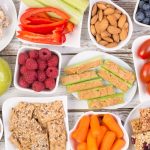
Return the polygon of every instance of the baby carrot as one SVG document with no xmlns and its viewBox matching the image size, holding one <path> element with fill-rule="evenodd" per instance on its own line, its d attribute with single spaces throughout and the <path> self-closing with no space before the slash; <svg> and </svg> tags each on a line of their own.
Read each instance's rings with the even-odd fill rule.
<svg viewBox="0 0 150 150">
<path fill-rule="evenodd" d="M 113 116 L 109 114 L 105 114 L 102 121 L 103 121 L 108 128 L 112 131 L 116 133 L 117 137 L 118 138 L 122 138 L 123 136 L 124 135 L 122 130 L 119 125 L 113 117 Z"/>
<path fill-rule="evenodd" d="M 125 144 L 125 141 L 122 139 L 117 139 L 113 145 L 111 149 L 112 150 L 121 150 Z"/>
<path fill-rule="evenodd" d="M 100 133 L 98 137 L 97 138 L 97 143 L 98 147 L 99 147 L 101 143 L 103 138 L 107 131 L 108 130 L 106 126 L 100 126 Z"/>
<path fill-rule="evenodd" d="M 90 117 L 86 115 L 87 116 L 83 116 L 80 121 L 77 130 L 76 128 L 76 132 L 72 135 L 75 140 L 79 143 L 82 143 L 86 141 L 87 136 L 90 124 Z"/>
<path fill-rule="evenodd" d="M 100 134 L 100 125 L 98 117 L 96 115 L 92 115 L 91 118 L 90 125 L 92 134 L 96 139 Z"/>
<path fill-rule="evenodd" d="M 102 141 L 100 148 L 100 150 L 111 150 L 111 148 L 116 138 L 116 137 L 115 133 L 111 131 L 107 131 Z"/>
<path fill-rule="evenodd" d="M 87 143 L 84 142 L 79 144 L 78 143 L 77 150 L 87 150 Z"/>
<path fill-rule="evenodd" d="M 93 135 L 92 134 L 92 133 L 90 129 L 87 137 L 87 150 L 98 150 L 97 144 L 96 141 L 96 137 L 95 139 Z"/>
</svg>

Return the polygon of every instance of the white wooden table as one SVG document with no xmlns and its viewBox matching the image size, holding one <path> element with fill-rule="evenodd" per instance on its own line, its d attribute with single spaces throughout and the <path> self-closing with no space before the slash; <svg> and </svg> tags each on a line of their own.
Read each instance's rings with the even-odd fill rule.
<svg viewBox="0 0 150 150">
<path fill-rule="evenodd" d="M 100 50 L 93 45 L 89 37 L 87 27 L 88 9 L 85 14 L 82 29 L 81 44 L 81 48 L 77 49 L 73 48 L 69 48 L 63 47 L 64 48 L 59 48 L 59 50 L 62 54 L 62 70 L 63 72 L 63 68 L 70 59 L 71 58 L 76 54 L 82 51 L 91 50 Z M 122 49 L 116 52 L 111 52 L 110 54 L 114 55 L 120 58 L 126 62 L 132 67 L 134 68 L 133 64 L 133 60 L 131 50 L 132 43 L 134 39 L 142 35 L 146 34 L 150 34 L 150 30 L 147 28 L 141 27 L 137 25 L 134 24 L 134 31 L 131 39 L 128 44 Z M 24 44 L 18 41 L 14 35 L 14 37 L 10 44 L 6 47 L 4 51 L 0 52 L 0 57 L 2 57 L 8 61 L 11 67 L 13 72 L 14 72 L 15 62 L 17 51 L 21 46 L 24 46 Z M 68 96 L 69 110 L 69 125 L 70 129 L 73 127 L 76 121 L 80 115 L 86 111 L 90 111 L 86 109 L 79 109 L 78 102 L 72 95 L 67 95 Z M 136 96 L 133 99 L 130 104 L 123 108 L 115 110 L 108 110 L 118 115 L 119 115 L 123 122 L 124 122 L 126 118 L 132 109 L 133 108 L 139 103 L 139 99 L 138 92 L 137 90 Z M 0 97 L 0 109 L 3 103 L 7 98 L 19 96 L 34 96 L 36 95 L 29 94 L 16 90 L 12 84 L 11 88 L 9 89 L 7 93 Z M 133 13 L 136 2 L 136 0 L 115 0 L 115 1 L 118 5 L 122 7 L 130 14 L 131 18 L 132 18 Z M 59 86 L 56 92 L 51 96 L 62 95 L 66 95 L 66 92 L 65 88 L 60 85 Z M 13 0 L 15 4 L 18 13 L 20 2 L 19 0 Z M 4 150 L 4 137 L 0 143 L 0 150 Z M 101 111 L 109 111 L 107 110 L 98 110 Z M 4 4 L 5 2 L 5 0 L 4 0 Z M 39 95 L 42 96 L 44 95 Z M 0 113 L 1 115 L 1 110 Z"/>
</svg>

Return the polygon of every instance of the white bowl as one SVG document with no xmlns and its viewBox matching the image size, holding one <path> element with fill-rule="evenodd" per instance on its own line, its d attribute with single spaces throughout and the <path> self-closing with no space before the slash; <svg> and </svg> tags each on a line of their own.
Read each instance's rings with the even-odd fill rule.
<svg viewBox="0 0 150 150">
<path fill-rule="evenodd" d="M 61 59 L 61 55 L 58 51 L 50 50 L 53 52 L 59 57 L 58 73 L 58 76 L 56 80 L 56 85 L 54 89 L 52 90 L 47 90 L 39 92 L 37 92 L 31 89 L 27 88 L 22 88 L 21 85 L 20 87 L 18 83 L 19 69 L 20 66 L 18 62 L 18 58 L 20 53 L 25 51 L 29 51 L 33 49 L 35 50 L 39 50 L 42 48 L 36 47 L 32 47 L 26 46 L 21 48 L 18 50 L 18 51 L 17 55 L 15 68 L 14 79 L 14 85 L 17 89 L 22 91 L 29 92 L 37 94 L 51 94 L 55 92 L 58 86 L 60 76 L 61 62 L 62 62 Z"/>
<path fill-rule="evenodd" d="M 146 27 L 150 27 L 150 25 L 147 25 L 136 20 L 136 15 L 138 8 L 138 7 L 140 0 L 137 0 L 136 4 L 133 15 L 133 19 L 135 23 L 141 26 Z"/>
<path fill-rule="evenodd" d="M 132 35 L 133 31 L 133 25 L 130 17 L 126 11 L 122 8 L 120 7 L 110 0 L 105 0 L 105 2 L 111 4 L 112 5 L 116 8 L 120 10 L 121 12 L 127 16 L 129 25 L 129 30 L 127 38 L 123 41 L 120 42 L 117 46 L 112 48 L 108 48 L 97 43 L 93 35 L 91 34 L 90 27 L 91 13 L 93 5 L 97 2 L 104 2 L 103 0 L 90 0 L 90 7 L 88 19 L 88 31 L 90 38 L 92 41 L 96 46 L 104 51 L 116 51 L 120 49 L 128 43 Z"/>
<path fill-rule="evenodd" d="M 2 121 L 0 117 L 0 140 L 2 139 L 3 133 L 3 129 L 4 131 Z"/>
<path fill-rule="evenodd" d="M 144 60 L 137 56 L 137 51 L 139 47 L 140 47 L 142 43 L 148 39 L 150 39 L 150 35 L 144 35 L 146 36 L 137 37 L 139 38 L 135 39 L 132 45 L 132 48 L 133 58 L 136 74 L 137 80 L 139 89 L 139 93 L 140 99 L 141 102 L 146 101 L 150 101 L 150 93 L 149 95 L 146 89 L 146 84 L 143 83 L 140 78 L 140 72 L 141 68 L 147 61 L 148 60 Z"/>
<path fill-rule="evenodd" d="M 0 51 L 1 51 L 9 44 L 13 37 L 15 33 L 17 22 L 17 14 L 16 9 L 12 0 L 0 0 L 0 4 L 2 8 L 8 17 L 10 23 L 8 27 L 7 28 L 3 30 L 3 35 L 1 39 L 0 40 Z"/>
<path fill-rule="evenodd" d="M 83 116 L 88 115 L 100 115 L 109 114 L 113 116 L 117 121 L 122 130 L 124 134 L 124 137 L 123 137 L 126 143 L 124 147 L 123 146 L 122 150 L 127 150 L 129 146 L 129 138 L 127 133 L 121 122 L 121 120 L 117 115 L 107 112 L 97 112 L 89 111 L 91 112 L 87 112 L 80 116 L 74 127 L 69 133 L 69 138 L 71 145 L 71 150 L 75 150 L 75 146 L 74 141 L 71 137 L 72 132 L 76 129 L 79 122 Z"/>
</svg>

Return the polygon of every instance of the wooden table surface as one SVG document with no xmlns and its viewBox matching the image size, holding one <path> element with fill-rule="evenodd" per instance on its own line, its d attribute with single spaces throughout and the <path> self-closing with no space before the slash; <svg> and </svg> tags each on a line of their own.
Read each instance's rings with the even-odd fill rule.
<svg viewBox="0 0 150 150">
<path fill-rule="evenodd" d="M 87 8 L 86 14 L 85 12 L 82 28 L 81 43 L 81 48 L 75 49 L 77 48 L 71 48 L 65 47 L 59 48 L 59 50 L 62 54 L 62 70 L 64 69 L 63 68 L 72 57 L 76 54 L 83 51 L 90 50 L 96 50 L 100 51 L 101 50 L 95 47 L 89 37 L 87 28 L 88 10 Z M 133 62 L 133 60 L 131 50 L 132 43 L 134 39 L 138 37 L 146 34 L 150 34 L 150 29 L 139 26 L 134 23 L 133 22 L 134 27 L 134 31 L 131 39 L 127 45 L 123 48 L 119 50 L 116 52 L 111 52 L 109 53 L 120 58 L 126 62 L 134 69 Z M 16 56 L 17 52 L 20 47 L 24 46 L 26 45 L 22 43 L 17 40 L 14 35 L 14 37 L 10 44 L 1 52 L 0 53 L 0 57 L 1 57 L 7 60 L 11 67 L 13 72 L 14 72 Z M 68 94 L 68 98 L 69 108 L 69 125 L 70 129 L 73 127 L 76 121 L 81 114 L 89 110 L 85 109 L 78 109 L 78 104 L 77 106 L 78 101 L 72 95 Z M 126 118 L 132 109 L 133 108 L 138 104 L 139 104 L 139 100 L 138 91 L 137 91 L 136 95 L 130 103 L 130 104 L 123 108 L 122 108 L 115 110 L 98 110 L 101 111 L 107 111 L 112 112 L 119 116 L 122 120 L 124 122 Z M 14 88 L 13 83 L 11 87 L 4 95 L 0 97 L 0 106 L 2 106 L 2 103 L 7 99 L 11 97 L 22 96 L 35 96 L 35 95 L 22 92 L 21 92 Z M 134 8 L 135 8 L 136 0 L 115 0 L 114 2 L 125 9 L 129 14 L 132 19 Z M 64 87 L 62 87 L 59 83 L 59 86 L 56 92 L 52 96 L 62 95 L 66 95 L 66 91 Z M 14 3 L 18 13 L 20 2 L 19 0 L 13 0 Z M 0 143 L 0 150 L 4 150 L 4 137 Z M 39 95 L 42 96 L 44 95 Z"/>
</svg>

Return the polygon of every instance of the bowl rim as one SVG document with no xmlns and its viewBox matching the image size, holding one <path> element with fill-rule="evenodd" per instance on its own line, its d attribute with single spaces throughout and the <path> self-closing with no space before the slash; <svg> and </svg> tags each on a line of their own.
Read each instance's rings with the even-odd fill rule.
<svg viewBox="0 0 150 150">
<path fill-rule="evenodd" d="M 106 52 L 113 52 L 117 51 L 122 48 L 128 43 L 131 38 L 133 31 L 133 24 L 131 18 L 125 9 L 124 9 L 116 4 L 110 0 L 105 0 L 105 2 L 110 4 L 114 6 L 115 6 L 115 8 L 119 9 L 121 12 L 127 16 L 129 25 L 129 30 L 127 38 L 123 41 L 119 43 L 116 47 L 112 48 L 108 48 L 97 43 L 95 39 L 91 33 L 90 28 L 91 12 L 92 8 L 95 3 L 103 1 L 104 0 L 94 0 L 94 1 L 92 0 L 92 2 L 90 4 L 88 19 L 88 31 L 90 38 L 94 45 L 95 45 L 103 51 Z M 121 43 L 123 44 L 120 44 Z"/>
<path fill-rule="evenodd" d="M 41 47 L 25 46 L 24 46 L 20 48 L 19 49 L 17 53 L 15 68 L 14 75 L 14 87 L 19 90 L 22 91 L 28 92 L 36 94 L 51 94 L 55 92 L 58 86 L 60 77 L 61 65 L 62 62 L 61 53 L 55 50 L 50 50 L 48 47 L 48 49 L 56 54 L 59 58 L 58 73 L 57 79 L 56 80 L 56 84 L 54 89 L 49 91 L 45 91 L 37 92 L 31 89 L 25 88 L 20 87 L 17 80 L 18 76 L 19 67 L 18 60 L 19 54 L 24 51 L 28 51 L 27 50 L 29 51 L 34 49 L 35 50 L 40 50 L 41 48 Z"/>
<path fill-rule="evenodd" d="M 137 0 L 134 10 L 133 15 L 133 19 L 136 24 L 141 26 L 150 28 L 150 25 L 147 25 L 136 20 L 136 15 L 138 8 L 140 0 Z"/>
<path fill-rule="evenodd" d="M 96 115 L 109 114 L 113 116 L 117 121 L 122 130 L 124 134 L 124 138 L 126 142 L 125 146 L 123 146 L 125 147 L 121 149 L 123 150 L 127 150 L 129 146 L 129 137 L 127 132 L 123 125 L 122 125 L 120 117 L 119 117 L 113 113 L 109 112 L 100 112 L 88 111 L 90 112 L 86 112 L 81 115 L 80 116 L 76 122 L 74 126 L 69 132 L 69 139 L 71 150 L 74 150 L 73 146 L 72 141 L 71 135 L 74 130 L 76 129 L 79 122 L 83 116 L 90 115 Z"/>
</svg>

